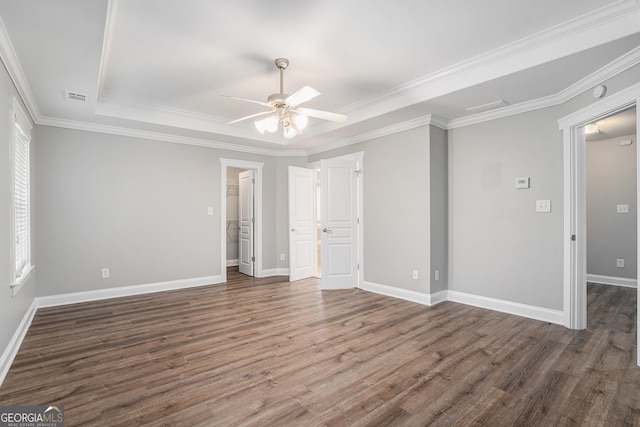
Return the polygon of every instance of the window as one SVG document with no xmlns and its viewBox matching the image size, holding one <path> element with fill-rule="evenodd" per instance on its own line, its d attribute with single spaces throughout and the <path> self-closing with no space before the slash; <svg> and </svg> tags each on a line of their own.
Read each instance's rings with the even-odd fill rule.
<svg viewBox="0 0 640 427">
<path fill-rule="evenodd" d="M 15 236 L 13 248 L 13 275 L 11 284 L 14 295 L 26 281 L 32 270 L 30 240 L 30 184 L 29 179 L 30 149 L 31 131 L 32 127 L 29 120 L 16 99 L 12 98 L 12 167 L 12 222 L 11 226 Z"/>
</svg>

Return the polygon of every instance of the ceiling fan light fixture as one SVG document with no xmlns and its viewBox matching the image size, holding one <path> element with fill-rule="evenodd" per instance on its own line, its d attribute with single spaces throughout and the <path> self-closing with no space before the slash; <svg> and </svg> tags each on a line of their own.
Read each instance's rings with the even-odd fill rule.
<svg viewBox="0 0 640 427">
<path fill-rule="evenodd" d="M 293 122 L 296 128 L 300 130 L 304 130 L 306 127 L 308 123 L 308 116 L 301 114 L 295 113 L 292 117 Z"/>
<path fill-rule="evenodd" d="M 265 127 L 265 130 L 271 133 L 275 132 L 278 128 L 279 119 L 277 115 L 272 115 L 263 119 Z"/>
<path fill-rule="evenodd" d="M 266 102 L 228 96 L 229 98 L 261 105 L 267 107 L 271 110 L 246 116 L 226 123 L 233 124 L 259 116 L 269 115 L 253 123 L 255 127 L 262 136 L 267 132 L 271 133 L 276 132 L 281 126 L 284 137 L 289 139 L 301 134 L 308 124 L 309 116 L 341 123 L 347 119 L 346 115 L 307 108 L 298 108 L 298 105 L 307 102 L 320 95 L 319 91 L 309 86 L 305 86 L 290 95 L 284 93 L 284 70 L 289 66 L 289 61 L 285 58 L 276 58 L 275 63 L 280 73 L 280 91 L 269 96 Z"/>
<path fill-rule="evenodd" d="M 264 134 L 266 130 L 265 120 L 263 119 L 262 119 L 254 122 L 254 125 L 260 134 L 264 135 Z"/>
<path fill-rule="evenodd" d="M 283 128 L 283 134 L 286 139 L 290 139 L 296 136 L 298 134 L 297 130 L 292 126 L 290 125 Z"/>
</svg>

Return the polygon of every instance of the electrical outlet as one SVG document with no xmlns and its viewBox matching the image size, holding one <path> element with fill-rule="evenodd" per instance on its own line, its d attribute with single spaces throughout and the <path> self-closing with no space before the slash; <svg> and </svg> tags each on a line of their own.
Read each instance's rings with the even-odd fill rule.
<svg viewBox="0 0 640 427">
<path fill-rule="evenodd" d="M 280 261 L 285 261 L 286 259 L 285 255 L 286 254 L 282 253 L 280 255 Z"/>
<path fill-rule="evenodd" d="M 439 281 L 439 270 L 435 270 L 434 277 L 435 281 Z"/>
<path fill-rule="evenodd" d="M 617 259 L 616 262 L 616 267 L 619 268 L 624 268 L 624 259 Z"/>
<path fill-rule="evenodd" d="M 413 270 L 413 279 L 418 279 L 418 272 L 417 270 Z"/>
<path fill-rule="evenodd" d="M 101 271 L 101 275 L 102 279 L 106 279 L 110 277 L 110 272 L 109 268 L 102 268 Z"/>
</svg>

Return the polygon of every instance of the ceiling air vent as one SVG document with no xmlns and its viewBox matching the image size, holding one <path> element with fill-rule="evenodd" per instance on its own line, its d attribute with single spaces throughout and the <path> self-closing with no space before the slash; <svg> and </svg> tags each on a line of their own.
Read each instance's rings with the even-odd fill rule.
<svg viewBox="0 0 640 427">
<path fill-rule="evenodd" d="M 489 103 L 476 106 L 467 108 L 464 110 L 472 113 L 478 113 L 487 111 L 503 107 L 509 105 L 506 101 L 502 100 L 498 100 L 498 101 L 491 102 Z"/>
<path fill-rule="evenodd" d="M 65 99 L 68 100 L 78 101 L 82 102 L 86 102 L 86 100 L 87 96 L 83 94 L 77 93 L 78 92 L 65 91 Z"/>
</svg>

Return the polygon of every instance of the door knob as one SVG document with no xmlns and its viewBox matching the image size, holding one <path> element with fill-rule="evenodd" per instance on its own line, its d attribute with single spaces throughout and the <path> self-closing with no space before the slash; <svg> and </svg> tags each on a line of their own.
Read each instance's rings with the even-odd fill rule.
<svg viewBox="0 0 640 427">
<path fill-rule="evenodd" d="M 332 233 L 333 231 L 329 229 L 327 229 L 326 227 L 322 229 L 323 232 L 328 233 Z"/>
</svg>

